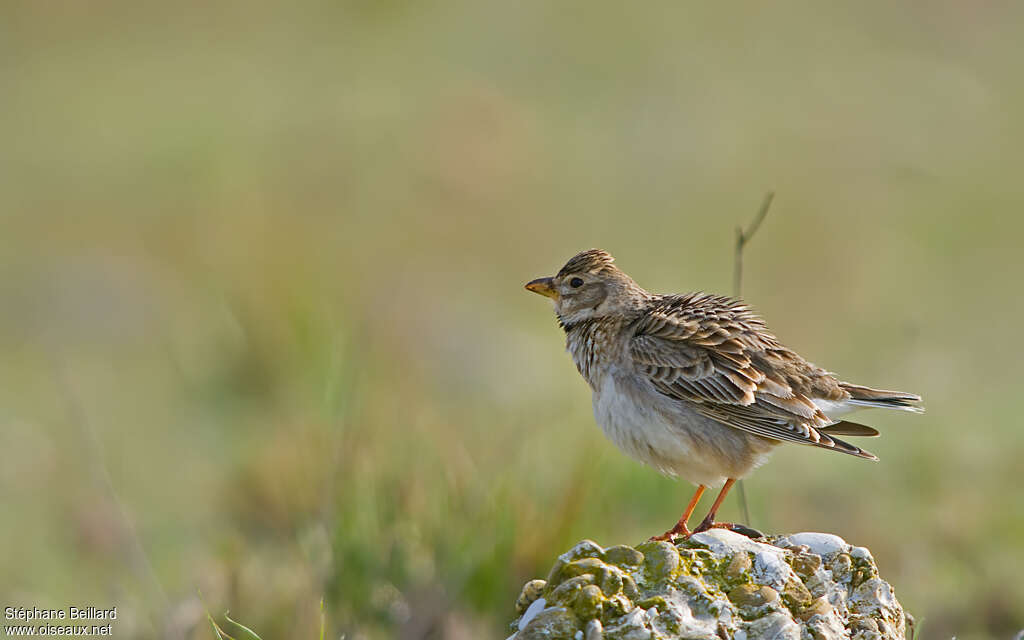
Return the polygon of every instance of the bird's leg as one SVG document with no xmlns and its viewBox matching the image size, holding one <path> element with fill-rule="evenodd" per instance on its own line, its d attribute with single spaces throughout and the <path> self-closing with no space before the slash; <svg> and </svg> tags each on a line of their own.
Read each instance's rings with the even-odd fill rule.
<svg viewBox="0 0 1024 640">
<path fill-rule="evenodd" d="M 662 534 L 651 538 L 651 540 L 665 540 L 670 541 L 679 534 L 687 538 L 691 533 L 687 526 L 687 522 L 692 513 L 695 509 L 702 495 L 707 488 L 703 485 L 699 485 L 689 504 L 681 517 L 674 527 Z"/>
<path fill-rule="evenodd" d="M 730 477 L 726 482 L 713 504 L 708 514 L 693 533 L 703 532 L 711 528 L 724 528 L 752 538 L 763 537 L 762 533 L 749 527 L 743 525 L 730 523 L 718 523 L 713 520 L 726 495 L 736 480 Z"/>
<path fill-rule="evenodd" d="M 729 477 L 716 498 L 709 512 L 705 518 L 694 531 L 694 533 L 706 531 L 716 525 L 714 518 L 718 509 L 721 505 L 725 497 L 735 482 L 735 479 Z"/>
</svg>

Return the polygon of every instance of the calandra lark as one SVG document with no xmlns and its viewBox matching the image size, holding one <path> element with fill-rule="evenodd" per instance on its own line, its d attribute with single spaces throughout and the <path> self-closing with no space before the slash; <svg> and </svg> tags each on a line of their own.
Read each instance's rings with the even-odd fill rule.
<svg viewBox="0 0 1024 640">
<path fill-rule="evenodd" d="M 664 295 L 650 294 L 614 265 L 612 256 L 595 248 L 572 257 L 555 276 L 536 279 L 525 285 L 528 290 L 551 298 L 575 365 L 592 390 L 594 416 L 609 439 L 630 456 L 669 475 L 681 477 L 697 485 L 696 492 L 677 524 L 657 539 L 691 535 L 687 522 L 706 488 L 724 485 L 707 515 L 694 532 L 720 527 L 750 532 L 741 526 L 714 522 L 715 514 L 733 483 L 766 461 L 769 452 L 784 440 L 877 461 L 876 456 L 835 436 L 878 436 L 874 428 L 838 419 L 844 414 L 862 408 L 876 407 L 919 412 L 919 395 L 874 389 L 841 381 L 781 344 L 749 307 L 739 300 L 703 293 Z"/>
</svg>

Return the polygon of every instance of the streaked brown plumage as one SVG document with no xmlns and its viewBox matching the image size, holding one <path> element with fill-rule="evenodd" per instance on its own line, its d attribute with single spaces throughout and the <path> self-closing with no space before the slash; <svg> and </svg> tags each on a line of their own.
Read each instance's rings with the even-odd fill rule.
<svg viewBox="0 0 1024 640">
<path fill-rule="evenodd" d="M 690 533 L 686 522 L 706 486 L 725 485 L 699 531 L 716 525 L 713 516 L 732 483 L 764 462 L 770 450 L 785 440 L 875 460 L 872 454 L 835 436 L 877 436 L 874 428 L 838 419 L 840 415 L 861 408 L 875 407 L 920 411 L 918 395 L 880 390 L 840 381 L 781 344 L 767 329 L 763 321 L 741 301 L 711 294 L 655 295 L 647 292 L 613 264 L 614 259 L 604 251 L 593 249 L 573 256 L 555 276 L 528 282 L 527 289 L 552 298 L 574 362 L 593 391 L 595 417 L 609 438 L 629 455 L 668 474 L 681 476 L 698 485 L 697 492 L 680 521 L 661 538 Z"/>
</svg>

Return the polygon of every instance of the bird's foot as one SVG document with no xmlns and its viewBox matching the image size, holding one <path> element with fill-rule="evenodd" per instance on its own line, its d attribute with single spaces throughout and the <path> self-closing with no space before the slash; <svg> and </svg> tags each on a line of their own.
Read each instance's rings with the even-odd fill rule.
<svg viewBox="0 0 1024 640">
<path fill-rule="evenodd" d="M 714 522 L 711 518 L 706 518 L 692 533 L 704 532 L 712 528 L 723 528 L 745 536 L 751 538 L 760 538 L 765 537 L 763 533 L 759 531 L 741 524 L 731 523 L 724 523 Z"/>
<path fill-rule="evenodd" d="M 651 537 L 649 541 L 666 541 L 672 543 L 678 538 L 682 538 L 685 539 L 690 537 L 692 533 L 685 524 L 678 524 L 671 529 L 660 535 Z"/>
</svg>

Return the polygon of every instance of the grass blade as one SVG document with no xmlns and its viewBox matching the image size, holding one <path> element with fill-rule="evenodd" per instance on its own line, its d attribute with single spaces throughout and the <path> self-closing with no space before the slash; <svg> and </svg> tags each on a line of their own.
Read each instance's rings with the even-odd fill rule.
<svg viewBox="0 0 1024 640">
<path fill-rule="evenodd" d="M 236 627 L 244 631 L 246 635 L 242 636 L 247 640 L 263 640 L 254 631 L 242 624 L 230 618 L 228 611 L 225 611 L 224 617 Z"/>
</svg>

